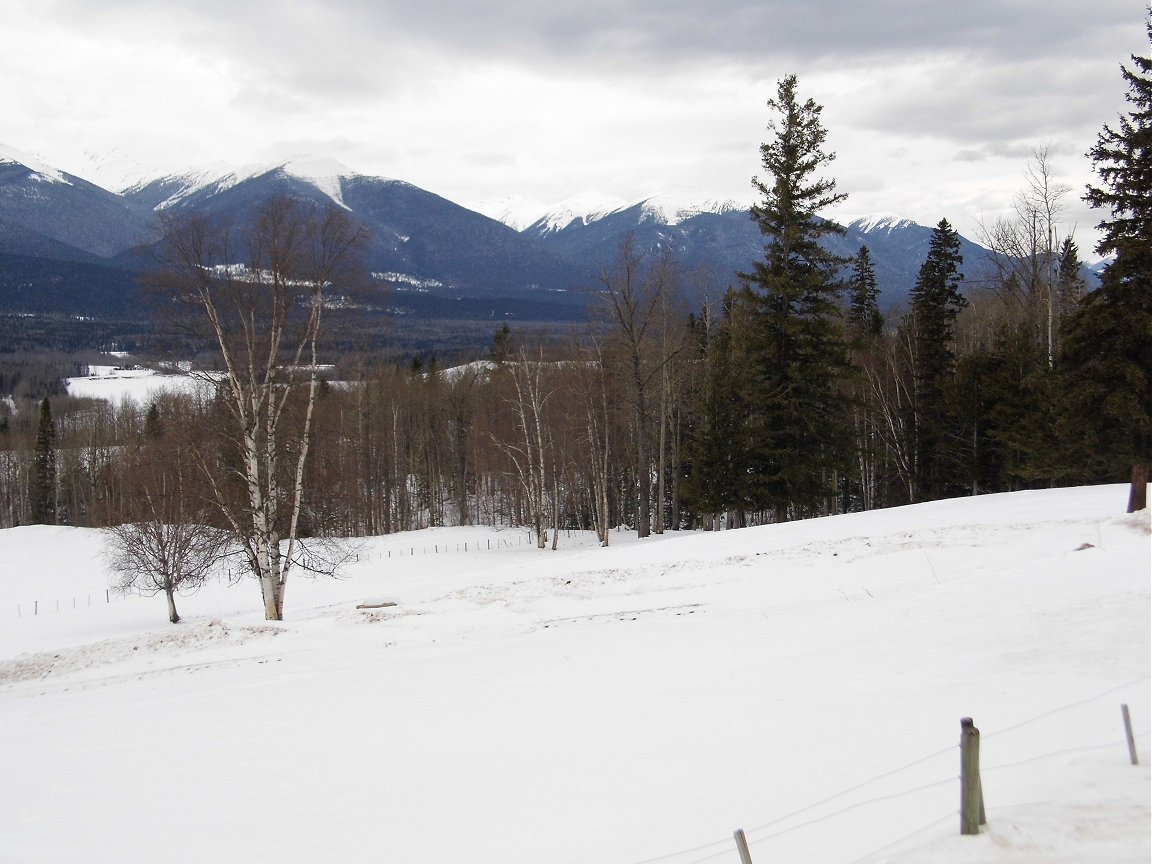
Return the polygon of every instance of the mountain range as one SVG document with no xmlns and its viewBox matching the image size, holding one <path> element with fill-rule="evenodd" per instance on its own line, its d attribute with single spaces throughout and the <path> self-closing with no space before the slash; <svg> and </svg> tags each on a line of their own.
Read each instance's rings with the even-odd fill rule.
<svg viewBox="0 0 1152 864">
<path fill-rule="evenodd" d="M 640 249 L 673 247 L 695 302 L 705 295 L 715 297 L 763 254 L 764 240 L 746 208 L 729 201 L 708 201 L 685 207 L 656 197 L 635 203 L 573 199 L 532 219 L 523 208 L 505 207 L 501 214 L 511 225 L 400 180 L 361 175 L 330 160 L 310 157 L 243 169 L 215 168 L 147 179 L 115 192 L 0 145 L 0 313 L 130 319 L 138 315 L 137 278 L 153 264 L 158 240 L 157 213 L 176 212 L 242 218 L 270 196 L 285 195 L 343 208 L 369 233 L 364 262 L 382 286 L 391 289 L 380 309 L 391 316 L 423 320 L 557 322 L 584 319 L 599 273 L 613 261 L 624 238 L 631 235 Z M 932 228 L 888 215 L 855 220 L 828 243 L 836 253 L 851 257 L 867 244 L 874 259 L 883 308 L 904 301 L 926 254 Z M 965 239 L 961 250 L 969 273 L 989 252 Z"/>
</svg>

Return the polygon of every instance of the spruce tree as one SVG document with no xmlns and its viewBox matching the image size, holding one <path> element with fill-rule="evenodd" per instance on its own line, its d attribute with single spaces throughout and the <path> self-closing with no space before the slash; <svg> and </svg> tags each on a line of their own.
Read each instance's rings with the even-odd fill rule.
<svg viewBox="0 0 1152 864">
<path fill-rule="evenodd" d="M 955 357 L 952 346 L 955 319 L 968 302 L 959 289 L 964 276 L 960 269 L 962 262 L 959 236 L 945 218 L 933 230 L 927 255 L 910 295 L 910 320 L 913 361 L 913 418 L 915 466 L 914 497 L 919 500 L 945 495 L 944 488 L 948 416 L 948 394 L 955 372 Z"/>
<path fill-rule="evenodd" d="M 1067 320 L 1076 310 L 1086 294 L 1087 286 L 1082 271 L 1082 263 L 1079 256 L 1079 247 L 1070 236 L 1065 238 L 1058 253 L 1057 272 L 1057 289 L 1059 293 L 1059 306 L 1061 323 Z"/>
<path fill-rule="evenodd" d="M 1065 324 L 1060 362 L 1061 386 L 1064 398 L 1063 434 L 1083 481 L 1124 480 L 1133 464 L 1152 461 L 1152 58 L 1132 55 L 1132 67 L 1121 67 L 1132 109 L 1114 128 L 1105 125 L 1089 154 L 1101 185 L 1088 187 L 1084 200 L 1108 214 L 1098 225 L 1103 235 L 1096 252 L 1116 256 L 1102 273 L 1100 286 L 1089 294 Z M 1152 14 L 1145 25 L 1152 39 Z"/>
<path fill-rule="evenodd" d="M 851 334 L 856 341 L 865 340 L 879 336 L 883 328 L 883 317 L 878 306 L 879 288 L 876 280 L 874 264 L 869 248 L 863 244 L 853 262 L 853 270 L 848 282 L 849 303 L 848 312 L 848 323 Z"/>
<path fill-rule="evenodd" d="M 32 498 L 32 516 L 34 524 L 56 524 L 57 518 L 55 430 L 49 400 L 45 396 L 40 405 L 38 428 L 35 444 Z"/>
<path fill-rule="evenodd" d="M 754 262 L 751 272 L 738 274 L 745 284 L 744 297 L 754 316 L 748 362 L 749 427 L 753 437 L 746 473 L 750 481 L 753 506 L 771 510 L 778 521 L 823 510 L 834 493 L 833 479 L 846 460 L 847 441 L 845 399 L 838 383 L 847 373 L 838 273 L 846 262 L 823 246 L 821 240 L 844 230 L 818 214 L 847 198 L 836 190 L 835 180 L 813 176 L 835 158 L 823 149 L 827 133 L 821 122 L 822 107 L 811 100 L 799 101 L 795 75 L 778 83 L 777 97 L 767 104 L 777 114 L 767 127 L 774 137 L 760 147 L 765 178 L 752 181 L 763 200 L 752 208 L 752 216 L 765 238 L 764 259 Z"/>
<path fill-rule="evenodd" d="M 150 441 L 154 441 L 163 437 L 165 432 L 165 425 L 158 406 L 156 402 L 152 402 L 145 416 L 144 422 L 143 433 L 145 438 Z"/>
</svg>

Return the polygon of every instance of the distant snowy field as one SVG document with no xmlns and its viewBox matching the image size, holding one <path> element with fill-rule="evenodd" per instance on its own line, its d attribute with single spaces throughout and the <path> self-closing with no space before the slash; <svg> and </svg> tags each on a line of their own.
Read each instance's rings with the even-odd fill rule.
<svg viewBox="0 0 1152 864">
<path fill-rule="evenodd" d="M 103 399 L 117 405 L 126 399 L 140 406 L 146 406 L 159 395 L 166 392 L 188 393 L 208 388 L 206 381 L 183 374 L 161 374 L 149 369 L 93 365 L 88 376 L 66 378 L 67 393 L 73 397 Z"/>
<path fill-rule="evenodd" d="M 563 536 L 559 552 L 537 551 L 520 532 L 469 528 L 438 529 L 364 540 L 342 580 L 292 578 L 284 623 L 263 622 L 256 585 L 221 581 L 177 601 L 185 622 L 168 626 L 162 597 L 106 597 L 100 534 L 91 530 L 41 526 L 0 530 L 0 862 L 244 862 L 468 862 L 472 864 L 641 864 L 739 861 L 731 832 L 745 829 L 754 862 L 1146 864 L 1150 856 L 1150 542 L 1148 513 L 1125 516 L 1126 488 L 1113 486 L 988 496 L 730 532 L 632 540 L 622 532 L 603 550 L 586 535 Z M 980 727 L 988 829 L 979 837 L 959 837 L 959 719 L 965 715 Z M 1129 765 L 1120 704 L 1131 706 L 1142 765 Z M 369 598 L 393 600 L 396 607 L 357 610 Z"/>
</svg>

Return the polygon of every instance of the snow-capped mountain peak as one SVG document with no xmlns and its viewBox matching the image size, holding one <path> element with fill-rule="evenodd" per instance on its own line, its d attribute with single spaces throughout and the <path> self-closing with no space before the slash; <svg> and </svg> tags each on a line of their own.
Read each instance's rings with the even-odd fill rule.
<svg viewBox="0 0 1152 864">
<path fill-rule="evenodd" d="M 552 233 L 574 226 L 585 226 L 617 213 L 639 207 L 640 222 L 673 225 L 703 213 L 724 213 L 747 208 L 731 199 L 708 198 L 701 195 L 692 195 L 690 190 L 674 190 L 632 200 L 596 193 L 581 193 L 570 197 L 548 208 L 533 220 L 520 220 L 536 232 L 542 234 Z"/>
<path fill-rule="evenodd" d="M 869 233 L 877 231 L 890 231 L 909 227 L 917 224 L 910 220 L 902 218 L 895 214 L 884 212 L 878 212 L 861 217 L 851 221 L 850 226 L 865 233 Z"/>
<path fill-rule="evenodd" d="M 541 214 L 549 212 L 550 207 L 538 199 L 521 196 L 505 196 L 500 198 L 484 199 L 461 203 L 469 209 L 502 223 L 516 231 L 522 231 L 541 219 Z"/>
<path fill-rule="evenodd" d="M 222 192 L 245 181 L 273 173 L 278 173 L 311 185 L 341 207 L 348 209 L 342 197 L 342 178 L 358 176 L 356 172 L 334 159 L 311 155 L 300 155 L 282 161 L 247 164 L 238 168 L 221 163 L 216 163 L 184 173 L 151 178 L 125 190 L 126 194 L 153 185 L 167 186 L 165 198 L 155 205 L 156 210 L 166 209 L 203 190 L 211 189 L 213 193 Z"/>
<path fill-rule="evenodd" d="M 631 205 L 625 199 L 594 192 L 587 192 L 571 196 L 552 206 L 531 225 L 538 231 L 544 233 L 559 231 L 573 224 L 587 225 Z"/>
<path fill-rule="evenodd" d="M 45 163 L 36 157 L 0 143 L 0 164 L 7 163 L 21 166 L 29 171 L 29 179 L 39 182 L 59 183 L 67 185 L 72 185 L 63 172 Z"/>
<path fill-rule="evenodd" d="M 747 209 L 747 205 L 742 205 L 731 199 L 709 198 L 695 192 L 679 190 L 650 196 L 641 202 L 643 217 L 663 224 L 674 225 L 701 214 L 722 214 L 734 211 Z"/>
<path fill-rule="evenodd" d="M 306 154 L 295 156 L 271 169 L 280 171 L 287 175 L 308 183 L 322 192 L 340 206 L 348 209 L 343 200 L 341 178 L 355 176 L 355 172 L 336 160 L 326 157 Z M 266 171 L 257 171 L 247 176 L 258 176 Z"/>
</svg>

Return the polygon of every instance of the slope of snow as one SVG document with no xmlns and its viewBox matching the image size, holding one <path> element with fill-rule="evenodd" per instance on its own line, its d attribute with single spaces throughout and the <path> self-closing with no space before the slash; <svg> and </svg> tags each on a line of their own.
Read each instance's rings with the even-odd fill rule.
<svg viewBox="0 0 1152 864">
<path fill-rule="evenodd" d="M 522 231 L 541 219 L 551 208 L 539 200 L 520 196 L 505 196 L 498 198 L 473 201 L 463 204 L 469 209 L 496 220 L 517 231 Z"/>
<path fill-rule="evenodd" d="M 119 149 L 113 149 L 104 151 L 85 150 L 81 164 L 72 167 L 69 172 L 107 190 L 119 193 L 140 184 L 140 178 L 148 175 L 148 170 L 134 156 Z"/>
<path fill-rule="evenodd" d="M 123 193 L 127 194 L 145 187 L 156 182 L 171 184 L 176 190 L 154 208 L 160 211 L 169 207 L 205 188 L 215 185 L 216 191 L 223 191 L 236 183 L 236 172 L 222 162 L 212 164 L 180 173 L 149 177 L 123 189 Z"/>
<path fill-rule="evenodd" d="M 355 172 L 336 160 L 313 155 L 298 155 L 274 167 L 287 175 L 311 184 L 330 198 L 338 205 L 348 210 L 343 200 L 341 180 L 345 177 L 354 176 Z"/>
<path fill-rule="evenodd" d="M 584 192 L 569 197 L 549 207 L 546 212 L 538 217 L 530 226 L 542 233 L 561 230 L 575 223 L 585 225 L 632 205 L 623 199 L 615 196 L 609 196 L 594 192 Z"/>
<path fill-rule="evenodd" d="M 697 186 L 676 186 L 647 197 L 641 202 L 646 218 L 665 224 L 674 225 L 694 216 L 707 213 L 721 214 L 738 210 L 747 210 L 749 205 L 740 203 L 732 199 L 724 199 L 711 196 Z"/>
<path fill-rule="evenodd" d="M 211 188 L 216 192 L 222 192 L 247 180 L 277 171 L 312 185 L 338 205 L 347 209 L 342 196 L 342 178 L 357 176 L 355 172 L 336 160 L 325 157 L 310 155 L 300 155 L 287 160 L 270 163 L 255 163 L 235 168 L 218 163 L 181 174 L 159 177 L 136 184 L 137 189 L 157 180 L 178 183 L 177 190 L 157 206 L 157 210 L 168 208 L 182 200 L 202 190 Z"/>
<path fill-rule="evenodd" d="M 61 171 L 49 165 L 36 157 L 6 145 L 0 143 L 0 163 L 10 163 L 20 165 L 29 170 L 31 179 L 41 182 L 58 183 L 66 185 L 72 185 Z"/>
<path fill-rule="evenodd" d="M 534 217 L 528 205 L 518 206 L 512 222 L 495 215 L 507 224 L 522 224 L 543 233 L 561 230 L 573 224 L 587 225 L 618 212 L 640 206 L 642 221 L 673 225 L 693 216 L 705 213 L 724 213 L 748 208 L 733 200 L 708 197 L 695 187 L 676 187 L 635 201 L 628 201 L 620 197 L 603 195 L 599 193 L 580 193 L 542 210 L 538 210 Z"/>
<path fill-rule="evenodd" d="M 887 231 L 916 225 L 912 220 L 902 218 L 895 214 L 880 212 L 861 217 L 851 221 L 850 226 L 866 233 L 877 231 Z"/>
<path fill-rule="evenodd" d="M 738 861 L 731 831 L 746 830 L 754 860 L 909 864 L 1146 862 L 1149 858 L 1149 513 L 1125 516 L 1126 487 L 1108 486 L 987 496 L 729 532 L 634 539 L 622 531 L 603 549 L 588 534 L 563 534 L 558 552 L 536 550 L 521 530 L 437 529 L 363 540 L 341 580 L 290 578 L 285 623 L 263 622 L 255 585 L 221 580 L 177 601 L 185 622 L 168 626 L 162 598 L 109 597 L 97 531 L 40 526 L 0 530 L 0 765 L 0 860 L 16 862 L 294 862 L 464 861 L 486 864 L 545 861 L 638 864 Z M 978 837 L 957 836 L 959 717 L 979 726 L 987 829 Z M 1129 766 L 1119 704 L 1131 706 L 1142 764 Z M 362 600 L 394 599 L 395 607 L 356 609 Z"/>
</svg>

